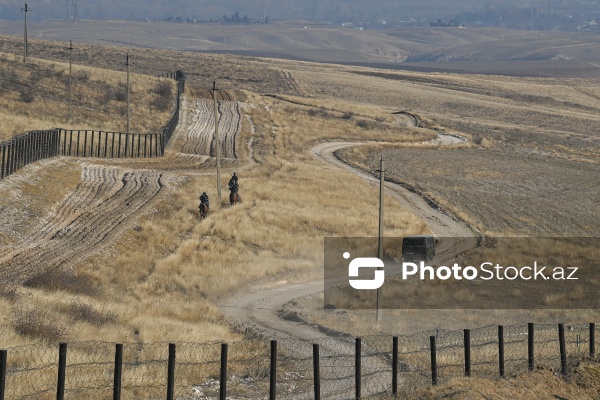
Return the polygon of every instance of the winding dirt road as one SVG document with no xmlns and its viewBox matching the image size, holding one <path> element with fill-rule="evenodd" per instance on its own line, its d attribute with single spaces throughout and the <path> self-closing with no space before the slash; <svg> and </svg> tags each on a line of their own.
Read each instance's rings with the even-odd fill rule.
<svg viewBox="0 0 600 400">
<path fill-rule="evenodd" d="M 306 341 L 308 350 L 311 342 L 327 342 L 331 337 L 332 332 L 314 325 L 307 324 L 295 318 L 285 318 L 286 305 L 300 298 L 317 294 L 324 290 L 324 283 L 322 279 L 309 282 L 294 284 L 283 284 L 268 288 L 259 288 L 236 298 L 232 299 L 221 305 L 222 311 L 229 321 L 243 330 L 247 329 L 265 336 L 276 339 L 294 338 Z M 433 232 L 439 237 L 450 237 L 457 238 L 451 246 L 442 244 L 437 250 L 446 259 L 475 246 L 477 239 L 473 231 L 464 223 L 439 209 L 434 209 L 421 197 L 397 184 L 386 182 L 385 192 L 396 200 L 405 208 L 422 217 Z M 352 172 L 368 181 L 378 183 L 378 179 L 339 160 L 335 155 L 335 151 L 359 144 L 350 142 L 328 142 L 314 147 L 310 150 L 317 158 L 335 169 L 341 169 Z M 348 362 L 352 363 L 353 341 L 347 337 L 337 337 L 334 346 L 327 349 L 343 359 L 348 358 Z M 371 357 L 363 362 L 363 366 L 374 371 L 386 371 L 388 362 L 378 357 Z M 363 394 L 376 394 L 382 390 L 375 380 L 366 379 L 363 385 Z M 327 398 L 349 398 L 353 396 L 350 392 L 342 390 L 326 393 Z M 446 135 L 439 138 L 444 144 L 452 144 L 464 141 L 462 138 Z M 398 268 L 390 270 L 386 268 L 386 275 L 392 275 L 399 272 Z M 352 380 L 350 376 L 347 383 L 339 386 L 352 387 Z"/>
</svg>

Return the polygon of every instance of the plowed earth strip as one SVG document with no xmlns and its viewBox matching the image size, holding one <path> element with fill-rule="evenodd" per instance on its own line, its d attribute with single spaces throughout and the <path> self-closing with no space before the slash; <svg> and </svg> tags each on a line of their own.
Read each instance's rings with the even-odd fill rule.
<svg viewBox="0 0 600 400">
<path fill-rule="evenodd" d="M 40 223 L 31 237 L 14 247 L 0 250 L 0 281 L 5 284 L 21 284 L 30 277 L 48 269 L 73 265 L 79 261 L 99 251 L 114 238 L 121 234 L 127 222 L 148 208 L 152 201 L 163 188 L 160 172 L 145 170 L 127 171 L 99 166 L 87 166 L 83 169 L 81 182 L 74 191 L 57 207 L 55 212 Z"/>
</svg>

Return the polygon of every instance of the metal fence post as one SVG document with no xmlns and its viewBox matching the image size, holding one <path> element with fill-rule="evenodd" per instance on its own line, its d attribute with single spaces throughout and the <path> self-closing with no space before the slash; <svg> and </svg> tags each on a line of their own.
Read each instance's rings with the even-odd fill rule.
<svg viewBox="0 0 600 400">
<path fill-rule="evenodd" d="M 169 343 L 168 369 L 167 395 L 167 400 L 174 400 L 174 380 L 175 372 L 176 350 L 176 345 L 173 343 Z"/>
<path fill-rule="evenodd" d="M 114 379 L 113 390 L 113 400 L 120 400 L 121 396 L 122 376 L 122 368 L 123 348 L 123 344 L 116 344 L 115 355 Z"/>
<path fill-rule="evenodd" d="M 533 371 L 534 369 L 534 324 L 532 323 L 528 323 L 528 367 L 529 371 Z"/>
<path fill-rule="evenodd" d="M 355 341 L 355 399 L 357 400 L 361 399 L 361 368 L 362 370 L 361 361 L 361 357 L 362 347 L 361 338 L 356 338 Z"/>
<path fill-rule="evenodd" d="M 470 329 L 464 329 L 464 361 L 465 363 L 464 368 L 464 373 L 465 377 L 470 377 L 471 375 L 471 357 L 470 334 Z"/>
<path fill-rule="evenodd" d="M 67 344 L 68 343 L 60 343 L 59 348 L 59 354 L 58 373 L 57 388 L 57 392 L 56 396 L 57 400 L 64 400 L 65 383 L 66 371 Z"/>
<path fill-rule="evenodd" d="M 4 400 L 5 398 L 6 373 L 7 365 L 7 350 L 0 350 L 0 400 Z"/>
<path fill-rule="evenodd" d="M 5 175 L 5 171 L 6 151 L 6 146 L 2 145 L 1 147 L 2 151 L 1 155 L 0 172 L 0 179 L 3 179 Z"/>
<path fill-rule="evenodd" d="M 271 340 L 270 366 L 270 385 L 269 400 L 276 400 L 276 390 L 277 368 L 277 340 Z"/>
<path fill-rule="evenodd" d="M 320 367 L 319 348 L 319 344 L 313 344 L 313 373 L 314 395 L 314 400 L 321 400 L 320 375 Z"/>
<path fill-rule="evenodd" d="M 393 339 L 392 352 L 392 393 L 396 398 L 398 390 L 398 337 L 394 335 Z"/>
<path fill-rule="evenodd" d="M 595 323 L 590 323 L 589 326 L 589 350 L 590 358 L 593 359 L 595 358 Z"/>
<path fill-rule="evenodd" d="M 221 362 L 220 377 L 219 400 L 226 400 L 227 392 L 227 367 L 228 347 L 228 343 L 222 343 L 221 348 Z"/>
<path fill-rule="evenodd" d="M 431 365 L 431 371 L 432 383 L 433 385 L 437 385 L 438 379 L 437 360 L 436 351 L 436 337 L 434 336 L 430 336 L 430 343 Z"/>
<path fill-rule="evenodd" d="M 559 336 L 559 344 L 561 364 L 561 371 L 562 375 L 566 377 L 567 373 L 567 362 L 566 347 L 565 338 L 564 325 L 565 324 L 562 323 L 558 324 Z"/>
<path fill-rule="evenodd" d="M 504 378 L 505 374 L 505 364 L 504 341 L 504 330 L 502 325 L 498 325 L 498 336 L 499 358 L 499 374 L 501 378 Z"/>
</svg>

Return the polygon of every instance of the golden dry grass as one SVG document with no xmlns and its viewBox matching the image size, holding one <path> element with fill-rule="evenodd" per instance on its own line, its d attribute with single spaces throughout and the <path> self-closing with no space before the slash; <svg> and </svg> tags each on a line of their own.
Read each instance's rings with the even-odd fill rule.
<svg viewBox="0 0 600 400">
<path fill-rule="evenodd" d="M 25 64 L 16 56 L 2 52 L 0 68 L 4 80 L 2 94 L 0 98 L 0 140 L 4 140 L 26 131 L 59 127 L 70 129 L 89 129 L 111 131 L 126 131 L 126 73 L 73 64 L 71 120 L 68 120 L 68 91 L 69 63 L 53 62 L 43 59 L 29 58 Z M 170 116 L 176 90 L 174 81 L 135 73 L 131 73 L 131 108 L 130 131 L 135 132 L 158 132 Z M 162 82 L 171 87 L 171 94 L 160 109 L 156 108 L 156 102 L 162 97 L 155 91 Z"/>
<path fill-rule="evenodd" d="M 378 189 L 348 172 L 342 172 L 315 159 L 306 149 L 321 140 L 338 138 L 364 140 L 411 141 L 417 135 L 408 129 L 403 131 L 395 122 L 378 120 L 378 112 L 366 109 L 361 117 L 372 125 L 367 129 L 357 126 L 355 119 L 342 119 L 339 109 L 325 102 L 316 108 L 247 93 L 247 101 L 255 106 L 245 108 L 254 126 L 252 163 L 236 167 L 240 176 L 242 203 L 235 207 L 217 208 L 214 176 L 183 173 L 171 174 L 166 178 L 170 195 L 156 206 L 155 211 L 132 228 L 112 247 L 78 266 L 76 273 L 97 290 L 90 293 L 65 293 L 32 288 L 20 288 L 15 306 L 36 308 L 43 304 L 49 318 L 64 329 L 61 335 L 72 340 L 82 340 L 99 336 L 108 341 L 173 341 L 202 342 L 235 338 L 214 303 L 249 287 L 252 282 L 268 280 L 319 278 L 321 271 L 324 236 L 372 236 L 377 234 Z M 394 235 L 426 231 L 425 224 L 386 198 L 386 231 Z M 114 315 L 114 319 L 99 327 L 85 320 L 72 320 L 73 309 L 69 307 L 74 298 Z M 200 223 L 197 213 L 197 196 L 204 189 L 212 199 L 213 208 L 208 218 Z M 12 345 L 39 339 L 35 337 L 15 336 L 13 322 L 7 322 L 0 331 L 6 331 Z M 240 144 L 250 141 L 250 123 L 245 121 Z"/>
</svg>

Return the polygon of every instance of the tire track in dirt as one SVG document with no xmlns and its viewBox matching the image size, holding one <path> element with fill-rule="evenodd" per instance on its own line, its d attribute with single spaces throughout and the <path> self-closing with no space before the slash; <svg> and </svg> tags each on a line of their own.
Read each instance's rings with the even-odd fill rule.
<svg viewBox="0 0 600 400">
<path fill-rule="evenodd" d="M 82 172 L 82 181 L 75 189 L 36 229 L 30 238 L 10 249 L 5 249 L 0 252 L 0 260 L 1 282 L 8 284 L 21 284 L 29 278 L 48 269 L 71 266 L 97 252 L 123 232 L 129 222 L 149 208 L 163 187 L 162 176 L 159 172 L 147 170 L 127 171 L 100 166 L 86 165 Z"/>
<path fill-rule="evenodd" d="M 30 231 L 32 235 L 9 248 L 0 249 L 0 282 L 7 284 L 22 284 L 31 277 L 50 269 L 72 266 L 95 253 L 114 241 L 137 217 L 148 209 L 163 188 L 162 173 L 153 169 L 142 169 L 132 170 L 124 164 L 115 167 L 100 163 L 96 165 L 88 163 L 82 169 L 81 180 L 76 188 Z M 169 167 L 178 166 L 186 169 L 190 164 L 185 162 L 208 159 L 214 148 L 213 138 L 214 130 L 214 112 L 212 100 L 201 98 L 190 100 L 184 98 L 182 119 L 170 145 L 181 151 Z M 224 159 L 235 159 L 237 155 L 236 140 L 242 126 L 242 113 L 238 102 L 222 101 L 220 107 L 220 136 Z M 161 169 L 160 159 L 148 161 L 147 167 Z M 233 99 L 225 92 L 220 92 L 224 99 Z"/>
<path fill-rule="evenodd" d="M 184 115 L 182 119 L 183 123 L 178 128 L 175 134 L 172 147 L 178 148 L 177 161 L 191 160 L 201 158 L 216 157 L 216 146 L 214 138 L 215 123 L 214 112 L 214 104 L 212 100 L 204 98 L 198 98 L 191 101 L 184 99 L 183 103 Z M 242 126 L 242 113 L 239 102 L 233 101 L 221 101 L 218 106 L 219 118 L 219 138 L 221 149 L 221 156 L 225 159 L 238 159 L 236 140 Z M 232 98 L 224 91 L 222 95 L 227 98 Z"/>
</svg>

